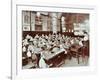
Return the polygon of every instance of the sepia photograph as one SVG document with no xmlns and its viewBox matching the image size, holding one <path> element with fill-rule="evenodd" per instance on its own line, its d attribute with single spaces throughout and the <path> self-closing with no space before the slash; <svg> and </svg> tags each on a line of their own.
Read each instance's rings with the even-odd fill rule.
<svg viewBox="0 0 100 80">
<path fill-rule="evenodd" d="M 35 0 L 11 0 L 13 1 L 11 7 L 12 7 L 11 18 L 11 79 L 14 80 L 62 80 L 66 79 L 71 80 L 89 80 L 96 79 L 98 80 L 99 77 L 98 72 L 98 61 L 99 57 L 98 50 L 99 50 L 98 45 L 98 40 L 99 42 L 97 29 L 99 32 L 97 21 L 97 7 L 93 6 L 94 5 L 89 5 L 88 1 L 82 1 L 86 3 L 87 4 L 83 4 L 81 0 L 78 2 L 74 1 L 70 3 L 68 1 L 64 2 L 62 0 L 60 1 L 56 1 L 56 2 L 49 0 L 52 3 L 46 2 L 39 1 L 41 2 L 36 1 L 38 2 L 35 2 Z M 8 38 L 6 36 L 5 38 L 6 42 Z"/>
<path fill-rule="evenodd" d="M 22 69 L 36 69 L 55 68 L 72 67 L 76 67 L 89 66 L 90 53 L 89 48 L 90 44 L 90 14 L 88 13 L 84 13 L 58 12 L 40 11 L 26 10 L 22 10 L 21 14 L 22 14 L 22 53 Z"/>
</svg>

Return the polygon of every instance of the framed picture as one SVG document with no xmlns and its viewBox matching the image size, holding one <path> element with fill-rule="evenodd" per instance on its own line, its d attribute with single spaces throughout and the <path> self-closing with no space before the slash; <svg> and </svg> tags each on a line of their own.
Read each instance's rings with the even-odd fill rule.
<svg viewBox="0 0 100 80">
<path fill-rule="evenodd" d="M 95 61 L 96 59 L 95 40 L 96 31 L 95 24 L 96 26 L 95 19 L 96 12 L 95 14 L 95 8 L 90 6 L 86 6 L 66 5 L 60 5 L 62 4 L 56 5 L 51 4 L 47 5 L 41 4 L 42 5 L 31 3 L 33 4 L 27 3 L 28 4 L 17 3 L 13 3 L 12 6 L 12 56 L 12 80 L 20 80 L 18 79 L 25 80 L 31 80 L 35 79 L 36 80 L 45 79 L 49 79 L 57 77 L 64 77 L 85 75 L 92 74 L 96 71 L 96 66 Z"/>
</svg>

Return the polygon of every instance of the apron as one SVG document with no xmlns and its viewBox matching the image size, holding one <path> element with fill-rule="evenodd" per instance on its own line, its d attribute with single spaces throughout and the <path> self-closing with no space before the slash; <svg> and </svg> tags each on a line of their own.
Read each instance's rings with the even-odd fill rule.
<svg viewBox="0 0 100 80">
<path fill-rule="evenodd" d="M 42 68 L 47 68 L 47 64 L 45 63 L 42 53 L 41 56 L 39 63 L 39 67 Z"/>
</svg>

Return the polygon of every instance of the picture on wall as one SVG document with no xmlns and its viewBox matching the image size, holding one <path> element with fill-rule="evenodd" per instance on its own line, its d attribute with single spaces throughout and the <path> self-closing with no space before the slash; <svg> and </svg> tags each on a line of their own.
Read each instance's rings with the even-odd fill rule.
<svg viewBox="0 0 100 80">
<path fill-rule="evenodd" d="M 37 69 L 54 68 L 73 67 L 84 66 L 88 66 L 89 64 L 89 60 L 90 56 L 89 47 L 90 40 L 89 36 L 90 30 L 90 14 L 88 13 L 83 13 L 65 12 L 42 11 L 38 11 L 30 10 L 31 11 L 26 10 L 22 10 L 22 69 Z"/>
</svg>

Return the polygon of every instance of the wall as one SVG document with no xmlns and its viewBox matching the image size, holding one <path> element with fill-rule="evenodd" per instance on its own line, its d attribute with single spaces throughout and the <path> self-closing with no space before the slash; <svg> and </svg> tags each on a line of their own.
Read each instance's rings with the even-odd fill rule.
<svg viewBox="0 0 100 80">
<path fill-rule="evenodd" d="M 1 50 L 0 49 L 1 54 L 0 63 L 1 63 L 0 70 L 0 75 L 3 75 L 1 76 L 0 76 L 0 80 L 8 80 L 11 73 L 10 74 L 11 69 L 10 71 L 11 67 L 11 15 L 12 17 L 11 12 L 11 0 L 1 0 L 0 5 L 1 14 L 0 12 L 0 18 L 1 24 L 0 22 L 1 27 L 0 32 L 0 36 L 4 38 L 2 39 L 0 39 L 0 43 L 1 41 L 0 46 L 1 44 L 0 48 Z M 38 3 L 38 2 L 43 3 L 44 1 L 47 5 L 47 3 L 59 4 L 57 3 L 64 4 L 71 4 L 86 5 L 93 5 L 97 6 L 98 11 L 96 12 L 98 12 L 97 15 L 97 21 L 96 19 L 97 25 L 96 27 L 97 31 L 97 35 L 98 37 L 96 42 L 98 43 L 96 47 L 99 54 L 100 52 L 100 50 L 97 49 L 100 49 L 100 45 L 99 47 L 100 41 L 100 35 L 99 37 L 100 31 L 100 2 L 99 2 L 100 0 L 31 0 L 32 1 Z M 100 74 L 100 61 L 99 63 L 100 59 L 100 53 L 97 58 L 98 66 L 99 68 L 97 73 L 95 75 L 95 73 L 91 75 L 84 76 L 80 75 L 82 76 L 76 76 L 72 77 L 72 76 L 60 78 L 58 77 L 59 78 L 55 77 L 54 79 L 51 78 L 47 79 L 40 79 L 42 80 L 62 80 L 60 79 L 65 80 L 99 80 L 98 78 Z M 24 2 L 31 1 L 29 0 L 16 0 L 19 2 L 24 1 Z"/>
</svg>

